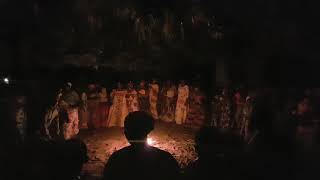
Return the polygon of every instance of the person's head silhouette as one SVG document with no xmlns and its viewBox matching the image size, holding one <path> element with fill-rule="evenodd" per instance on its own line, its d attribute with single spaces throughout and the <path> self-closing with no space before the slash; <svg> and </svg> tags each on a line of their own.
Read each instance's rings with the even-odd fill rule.
<svg viewBox="0 0 320 180">
<path fill-rule="evenodd" d="M 154 121 L 151 115 L 141 111 L 137 111 L 135 112 L 131 112 L 126 118 L 124 124 L 124 132 L 126 137 L 131 145 L 139 143 L 145 143 L 148 135 L 154 128 Z"/>
<path fill-rule="evenodd" d="M 153 179 L 157 180 L 170 179 L 178 179 L 179 165 L 171 154 L 167 152 L 152 146 L 148 146 L 146 142 L 148 134 L 154 129 L 154 120 L 151 115 L 145 112 L 139 111 L 131 112 L 126 118 L 124 124 L 124 132 L 126 137 L 131 145 L 123 148 L 113 153 L 106 164 L 104 171 L 104 180 L 126 180 L 131 179 L 148 180 Z"/>
</svg>

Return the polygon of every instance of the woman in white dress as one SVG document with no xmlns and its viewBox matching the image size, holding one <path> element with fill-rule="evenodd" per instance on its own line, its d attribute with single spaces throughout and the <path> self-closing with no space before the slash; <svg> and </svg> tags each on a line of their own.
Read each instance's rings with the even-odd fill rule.
<svg viewBox="0 0 320 180">
<path fill-rule="evenodd" d="M 110 95 L 112 100 L 112 105 L 109 112 L 108 121 L 108 127 L 118 126 L 120 127 L 124 127 L 124 120 L 128 113 L 127 102 L 126 100 L 127 90 L 123 89 L 121 83 L 118 83 L 117 85 L 117 89 L 114 89 Z"/>
<path fill-rule="evenodd" d="M 159 90 L 159 86 L 154 78 L 152 81 L 153 82 L 149 84 L 149 100 L 150 108 L 150 112 L 152 116 L 155 120 L 159 119 L 158 115 L 158 111 L 157 106 Z"/>
<path fill-rule="evenodd" d="M 188 85 L 185 84 L 185 81 L 181 81 L 180 85 L 179 83 L 178 94 L 177 102 L 176 106 L 175 117 L 176 124 L 181 124 L 185 123 L 185 122 L 187 118 L 188 107 L 189 89 Z"/>
</svg>

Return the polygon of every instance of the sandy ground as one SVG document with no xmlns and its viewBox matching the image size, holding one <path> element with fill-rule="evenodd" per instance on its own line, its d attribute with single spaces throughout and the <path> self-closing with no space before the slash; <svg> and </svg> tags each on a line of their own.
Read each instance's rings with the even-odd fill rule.
<svg viewBox="0 0 320 180">
<path fill-rule="evenodd" d="M 128 144 L 123 134 L 123 129 L 119 128 L 111 128 L 107 129 L 103 129 L 92 131 L 88 131 L 84 130 L 80 133 L 80 137 L 86 144 L 88 148 L 89 162 L 84 165 L 83 171 L 83 175 L 91 178 L 84 178 L 87 179 L 93 179 L 101 177 L 103 170 L 105 164 L 112 153 L 128 145 Z M 149 136 L 153 141 L 152 145 L 166 151 L 170 152 L 176 159 L 182 168 L 184 167 L 197 158 L 194 148 L 194 136 L 196 129 L 188 127 L 179 126 L 174 124 L 158 122 L 155 127 L 155 129 Z"/>
</svg>

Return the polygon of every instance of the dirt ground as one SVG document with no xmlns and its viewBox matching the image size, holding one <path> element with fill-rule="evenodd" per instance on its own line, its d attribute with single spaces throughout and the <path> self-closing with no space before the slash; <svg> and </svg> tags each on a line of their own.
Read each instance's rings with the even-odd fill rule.
<svg viewBox="0 0 320 180">
<path fill-rule="evenodd" d="M 80 134 L 80 138 L 85 142 L 88 148 L 89 161 L 85 164 L 82 172 L 85 179 L 98 179 L 101 177 L 103 170 L 105 164 L 112 153 L 128 145 L 128 144 L 123 134 L 123 129 L 119 128 L 110 128 L 108 129 L 103 129 L 92 131 L 87 131 L 83 130 Z M 180 126 L 174 124 L 168 123 L 157 122 L 154 130 L 149 136 L 152 140 L 152 145 L 166 151 L 170 152 L 176 159 L 182 168 L 189 164 L 190 162 L 194 161 L 197 157 L 194 147 L 194 136 L 196 129 L 188 127 Z"/>
</svg>

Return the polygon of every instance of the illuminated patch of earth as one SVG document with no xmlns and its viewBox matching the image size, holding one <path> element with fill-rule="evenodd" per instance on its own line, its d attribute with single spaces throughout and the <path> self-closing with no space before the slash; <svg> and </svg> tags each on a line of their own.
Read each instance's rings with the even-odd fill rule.
<svg viewBox="0 0 320 180">
<path fill-rule="evenodd" d="M 123 129 L 119 128 L 111 128 L 107 129 L 104 129 L 92 131 L 83 131 L 80 133 L 80 137 L 86 144 L 88 148 L 89 161 L 84 165 L 83 172 L 85 176 L 97 177 L 101 177 L 103 170 L 105 164 L 112 153 L 128 145 L 128 144 L 123 134 Z M 197 157 L 194 147 L 194 136 L 196 129 L 180 126 L 173 124 L 158 122 L 155 127 L 155 129 L 149 136 L 153 141 L 153 146 L 157 147 L 170 153 L 174 156 L 182 168 L 186 166 L 191 162 L 195 160 Z"/>
</svg>

